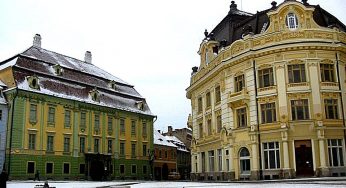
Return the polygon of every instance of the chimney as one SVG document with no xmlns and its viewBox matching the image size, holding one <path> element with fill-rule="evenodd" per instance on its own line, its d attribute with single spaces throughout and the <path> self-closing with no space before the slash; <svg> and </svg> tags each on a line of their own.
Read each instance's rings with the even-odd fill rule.
<svg viewBox="0 0 346 188">
<path fill-rule="evenodd" d="M 36 47 L 41 48 L 41 38 L 40 34 L 35 34 L 33 42 L 33 46 Z"/>
<path fill-rule="evenodd" d="M 161 130 L 157 130 L 160 134 L 161 134 Z"/>
<path fill-rule="evenodd" d="M 86 51 L 85 54 L 85 58 L 84 59 L 86 63 L 91 64 L 92 62 L 92 55 L 90 51 Z"/>
<path fill-rule="evenodd" d="M 168 126 L 168 135 L 172 136 L 172 126 Z"/>
</svg>

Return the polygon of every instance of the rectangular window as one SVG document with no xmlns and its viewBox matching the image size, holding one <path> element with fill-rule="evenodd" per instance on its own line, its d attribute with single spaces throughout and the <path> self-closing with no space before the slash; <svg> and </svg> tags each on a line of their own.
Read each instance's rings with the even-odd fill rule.
<svg viewBox="0 0 346 188">
<path fill-rule="evenodd" d="M 31 150 L 35 150 L 36 140 L 36 134 L 34 134 L 30 133 L 29 136 L 29 144 L 28 148 Z"/>
<path fill-rule="evenodd" d="M 217 132 L 220 133 L 221 132 L 222 124 L 222 120 L 221 115 L 218 115 L 216 119 L 217 125 Z"/>
<path fill-rule="evenodd" d="M 235 85 L 234 86 L 235 88 L 235 92 L 239 92 L 242 91 L 245 86 L 245 84 L 244 75 L 240 75 L 234 78 L 235 83 L 234 81 Z"/>
<path fill-rule="evenodd" d="M 146 122 L 142 122 L 142 133 L 145 138 L 147 135 L 147 126 Z"/>
<path fill-rule="evenodd" d="M 222 169 L 222 150 L 220 149 L 217 150 L 218 156 L 218 169 L 221 173 Z"/>
<path fill-rule="evenodd" d="M 85 151 L 85 137 L 80 137 L 80 153 L 84 153 Z"/>
<path fill-rule="evenodd" d="M 94 121 L 94 130 L 97 130 L 97 132 L 100 128 L 100 118 L 99 114 L 95 114 L 94 117 L 95 118 Z"/>
<path fill-rule="evenodd" d="M 168 152 L 169 151 L 165 150 L 165 157 L 167 160 L 168 156 Z"/>
<path fill-rule="evenodd" d="M 217 86 L 215 89 L 215 103 L 219 103 L 221 100 L 221 91 L 220 86 Z"/>
<path fill-rule="evenodd" d="M 272 68 L 268 68 L 266 69 L 258 70 L 259 87 L 259 88 L 270 87 L 268 86 L 273 86 L 274 84 L 273 70 Z"/>
<path fill-rule="evenodd" d="M 277 142 L 270 142 L 266 143 L 263 143 L 264 163 L 264 168 L 267 169 L 279 169 L 280 167 L 280 158 L 279 143 Z"/>
<path fill-rule="evenodd" d="M 203 138 L 203 125 L 201 122 L 199 125 L 199 138 Z"/>
<path fill-rule="evenodd" d="M 53 107 L 49 107 L 48 114 L 48 123 L 54 124 L 55 120 L 55 108 Z"/>
<path fill-rule="evenodd" d="M 46 164 L 46 174 L 52 174 L 53 172 L 53 163 L 49 162 L 47 163 Z"/>
<path fill-rule="evenodd" d="M 35 172 L 35 162 L 27 162 L 27 173 L 30 174 L 34 174 Z"/>
<path fill-rule="evenodd" d="M 70 172 L 70 164 L 68 163 L 63 163 L 63 174 L 69 174 Z"/>
<path fill-rule="evenodd" d="M 125 155 L 125 144 L 126 143 L 122 142 L 120 144 L 120 155 L 123 156 Z"/>
<path fill-rule="evenodd" d="M 64 127 L 66 128 L 70 128 L 71 126 L 71 111 L 69 110 L 65 110 L 65 116 Z"/>
<path fill-rule="evenodd" d="M 81 129 L 85 129 L 86 127 L 86 113 L 85 112 L 81 112 L 80 123 L 80 127 Z"/>
<path fill-rule="evenodd" d="M 206 106 L 207 108 L 211 106 L 211 96 L 210 92 L 207 92 L 206 95 Z"/>
<path fill-rule="evenodd" d="M 137 166 L 136 165 L 132 165 L 131 168 L 131 172 L 132 174 L 136 174 L 137 172 Z"/>
<path fill-rule="evenodd" d="M 108 150 L 107 152 L 110 154 L 114 153 L 113 152 L 113 140 L 109 139 L 108 142 L 108 148 L 107 146 Z"/>
<path fill-rule="evenodd" d="M 137 144 L 133 143 L 131 145 L 131 155 L 132 157 L 136 157 L 136 145 Z"/>
<path fill-rule="evenodd" d="M 147 166 L 145 165 L 143 165 L 143 174 L 147 174 Z"/>
<path fill-rule="evenodd" d="M 120 119 L 120 132 L 123 136 L 125 133 L 125 120 L 124 119 Z"/>
<path fill-rule="evenodd" d="M 99 140 L 100 139 L 96 138 L 94 140 L 94 153 L 99 153 Z"/>
<path fill-rule="evenodd" d="M 109 116 L 108 117 L 108 131 L 112 131 L 113 129 L 113 118 Z"/>
<path fill-rule="evenodd" d="M 335 82 L 334 73 L 334 65 L 332 64 L 320 64 L 321 77 L 321 81 L 324 82 Z"/>
<path fill-rule="evenodd" d="M 198 100 L 198 113 L 201 113 L 202 111 L 202 97 L 199 97 Z"/>
<path fill-rule="evenodd" d="M 214 151 L 213 150 L 208 152 L 209 160 L 209 172 L 214 172 Z"/>
<path fill-rule="evenodd" d="M 303 64 L 298 64 L 296 65 L 288 65 L 288 73 L 289 83 L 297 83 L 306 82 L 305 69 L 305 65 Z"/>
<path fill-rule="evenodd" d="M 36 122 L 37 120 L 37 105 L 35 104 L 30 104 L 30 122 Z"/>
<path fill-rule="evenodd" d="M 342 139 L 329 139 L 328 142 L 328 146 L 329 162 L 331 167 L 335 167 L 344 166 L 344 162 L 343 149 Z"/>
<path fill-rule="evenodd" d="M 2 110 L 0 110 L 0 120 L 2 120 Z"/>
<path fill-rule="evenodd" d="M 47 152 L 53 152 L 54 150 L 54 136 L 50 135 L 48 136 L 47 137 Z"/>
<path fill-rule="evenodd" d="M 211 119 L 208 119 L 207 121 L 208 135 L 212 135 L 212 126 Z"/>
<path fill-rule="evenodd" d="M 143 156 L 146 156 L 147 154 L 147 145 L 145 144 L 144 143 L 142 147 L 144 148 L 142 148 Z"/>
<path fill-rule="evenodd" d="M 120 165 L 120 174 L 124 174 L 125 172 L 125 165 Z"/>
<path fill-rule="evenodd" d="M 79 174 L 84 174 L 85 172 L 85 164 L 80 164 L 79 167 Z"/>
<path fill-rule="evenodd" d="M 206 161 L 204 160 L 206 160 L 205 156 L 205 152 L 202 152 L 201 155 L 202 168 L 202 172 L 205 172 L 205 165 Z"/>
<path fill-rule="evenodd" d="M 70 137 L 64 137 L 64 152 L 70 152 Z"/>
<path fill-rule="evenodd" d="M 308 99 L 303 99 L 299 100 L 291 100 L 291 104 L 292 120 L 304 120 L 309 119 L 309 110 Z"/>
<path fill-rule="evenodd" d="M 261 104 L 261 113 L 262 123 L 269 123 L 276 122 L 276 110 L 275 103 L 269 103 L 265 104 Z"/>
<path fill-rule="evenodd" d="M 325 108 L 326 119 L 337 119 L 339 118 L 338 111 L 338 100 L 336 99 L 326 99 L 324 100 Z"/>
<path fill-rule="evenodd" d="M 247 127 L 247 119 L 246 108 L 241 108 L 236 110 L 237 116 L 237 123 L 238 127 Z"/>
<path fill-rule="evenodd" d="M 133 120 L 131 122 L 131 136 L 135 137 L 136 135 L 136 122 L 137 121 Z"/>
</svg>

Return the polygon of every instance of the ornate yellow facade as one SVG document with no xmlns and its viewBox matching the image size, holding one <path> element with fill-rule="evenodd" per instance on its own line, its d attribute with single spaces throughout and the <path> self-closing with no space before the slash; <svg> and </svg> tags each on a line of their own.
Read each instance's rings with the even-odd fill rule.
<svg viewBox="0 0 346 188">
<path fill-rule="evenodd" d="M 244 33 L 239 40 L 231 41 L 229 45 L 222 46 L 220 41 L 209 34 L 200 46 L 201 63 L 198 69 L 194 70 L 191 77 L 191 83 L 187 90 L 187 98 L 191 100 L 192 111 L 188 120 L 188 126 L 193 129 L 193 139 L 191 148 L 192 180 L 270 179 L 283 178 L 290 178 L 302 176 L 346 176 L 345 159 L 345 143 L 346 69 L 346 37 L 345 28 L 334 25 L 323 27 L 316 23 L 316 12 L 318 7 L 310 5 L 305 1 L 301 2 L 292 1 L 285 1 L 279 5 L 275 5 L 265 13 L 269 20 L 263 31 Z"/>
</svg>

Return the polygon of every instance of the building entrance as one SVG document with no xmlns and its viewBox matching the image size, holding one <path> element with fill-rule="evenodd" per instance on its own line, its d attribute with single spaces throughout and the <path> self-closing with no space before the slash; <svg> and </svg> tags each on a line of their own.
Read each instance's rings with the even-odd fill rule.
<svg viewBox="0 0 346 188">
<path fill-rule="evenodd" d="M 312 176 L 314 175 L 313 166 L 313 161 L 312 152 L 311 141 L 309 140 L 302 140 L 298 141 L 295 141 L 295 150 L 296 170 L 296 176 Z"/>
</svg>

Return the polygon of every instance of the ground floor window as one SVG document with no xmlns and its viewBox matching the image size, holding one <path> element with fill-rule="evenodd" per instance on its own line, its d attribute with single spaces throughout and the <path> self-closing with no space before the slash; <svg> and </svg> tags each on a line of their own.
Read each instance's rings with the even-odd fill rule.
<svg viewBox="0 0 346 188">
<path fill-rule="evenodd" d="M 80 164 L 79 167 L 79 172 L 80 174 L 84 174 L 85 172 L 85 164 Z"/>
<path fill-rule="evenodd" d="M 120 174 L 124 174 L 125 172 L 125 165 L 120 165 Z"/>
<path fill-rule="evenodd" d="M 208 152 L 209 158 L 209 172 L 213 172 L 214 170 L 214 151 L 210 151 Z"/>
<path fill-rule="evenodd" d="M 344 162 L 343 149 L 342 139 L 329 139 L 328 142 L 328 150 L 330 166 L 334 167 L 343 166 L 344 166 Z"/>
<path fill-rule="evenodd" d="M 279 143 L 277 142 L 269 142 L 267 143 L 263 143 L 264 164 L 264 168 L 267 169 L 276 169 L 280 168 L 280 160 L 279 147 Z"/>
<path fill-rule="evenodd" d="M 137 173 L 137 169 L 136 165 L 132 165 L 131 170 L 132 174 L 136 174 Z"/>
<path fill-rule="evenodd" d="M 147 174 L 147 166 L 145 165 L 143 165 L 143 174 Z"/>
<path fill-rule="evenodd" d="M 240 173 L 246 175 L 244 174 L 249 175 L 250 173 L 250 156 L 249 152 L 247 148 L 242 148 L 240 151 L 239 155 L 240 163 Z"/>
<path fill-rule="evenodd" d="M 70 172 L 70 164 L 68 163 L 63 163 L 63 174 L 69 174 Z"/>
<path fill-rule="evenodd" d="M 53 163 L 49 162 L 47 163 L 46 164 L 46 174 L 52 174 L 53 172 Z"/>
<path fill-rule="evenodd" d="M 27 173 L 30 174 L 34 174 L 35 172 L 35 162 L 27 162 Z"/>
</svg>

